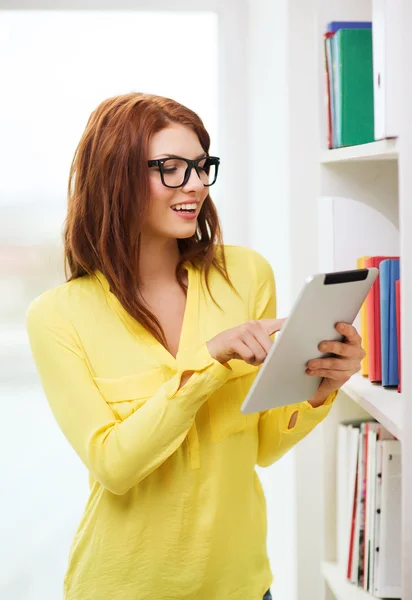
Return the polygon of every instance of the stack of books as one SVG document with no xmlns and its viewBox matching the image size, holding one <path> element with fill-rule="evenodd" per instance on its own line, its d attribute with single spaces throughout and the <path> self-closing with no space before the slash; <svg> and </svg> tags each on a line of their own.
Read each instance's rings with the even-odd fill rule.
<svg viewBox="0 0 412 600">
<path fill-rule="evenodd" d="M 400 127 L 399 118 L 400 113 L 399 106 L 401 94 L 401 77 L 398 65 L 400 61 L 401 48 L 398 34 L 402 17 L 401 8 L 399 0 L 372 0 L 372 21 L 333 21 L 328 23 L 324 35 L 324 57 L 326 81 L 327 129 L 327 142 L 330 149 L 367 143 L 376 140 L 398 136 Z"/>
<path fill-rule="evenodd" d="M 374 141 L 374 108 L 373 85 L 372 30 L 372 22 L 330 22 L 324 37 L 326 84 L 327 94 L 328 148 L 334 148 L 361 144 Z"/>
<path fill-rule="evenodd" d="M 376 256 L 364 257 L 358 259 L 358 268 L 375 267 L 379 269 L 379 274 L 372 287 L 360 311 L 360 331 L 363 347 L 366 353 L 361 365 L 361 373 L 373 383 L 389 388 L 396 388 L 401 392 L 401 348 L 400 339 L 401 321 L 400 298 L 400 262 L 399 257 Z"/>
<path fill-rule="evenodd" d="M 401 452 L 400 441 L 395 439 L 379 422 L 372 421 L 349 421 L 341 423 L 339 427 L 337 461 L 337 528 L 338 562 L 347 579 L 373 595 L 382 598 L 401 598 Z"/>
</svg>

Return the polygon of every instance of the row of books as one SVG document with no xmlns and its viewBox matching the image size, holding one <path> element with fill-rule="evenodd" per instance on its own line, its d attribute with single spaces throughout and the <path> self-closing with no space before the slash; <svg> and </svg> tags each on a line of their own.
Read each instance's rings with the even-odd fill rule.
<svg viewBox="0 0 412 600">
<path fill-rule="evenodd" d="M 398 66 L 400 59 L 399 28 L 401 16 L 398 0 L 394 0 L 390 3 L 385 0 L 372 0 L 372 21 L 333 21 L 327 24 L 327 30 L 324 34 L 324 56 L 325 62 L 328 148 L 334 148 L 362 144 L 381 139 L 399 136 L 399 104 L 401 79 Z"/>
<path fill-rule="evenodd" d="M 401 320 L 400 297 L 400 260 L 398 256 L 367 256 L 358 258 L 357 268 L 374 267 L 379 268 L 379 274 L 372 287 L 360 311 L 360 332 L 363 347 L 366 353 L 361 365 L 361 374 L 366 377 L 373 383 L 389 388 L 396 388 L 401 392 L 401 347 L 400 340 Z"/>
<path fill-rule="evenodd" d="M 372 55 L 372 22 L 332 22 L 328 24 L 327 31 L 324 35 L 325 67 L 327 92 L 328 148 L 336 148 L 371 142 L 374 138 L 373 60 Z"/>
<path fill-rule="evenodd" d="M 348 580 L 375 596 L 382 598 L 401 598 L 401 444 L 377 421 L 358 421 L 340 422 L 338 434 L 337 465 L 337 527 L 338 561 Z"/>
</svg>

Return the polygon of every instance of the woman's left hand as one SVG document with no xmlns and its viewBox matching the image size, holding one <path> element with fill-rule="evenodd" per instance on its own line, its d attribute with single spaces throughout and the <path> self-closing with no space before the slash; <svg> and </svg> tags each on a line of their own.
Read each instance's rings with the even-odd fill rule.
<svg viewBox="0 0 412 600">
<path fill-rule="evenodd" d="M 343 342 L 333 341 L 324 341 L 320 343 L 319 348 L 320 352 L 327 352 L 336 355 L 332 357 L 319 358 L 308 361 L 306 373 L 311 376 L 319 376 L 323 378 L 315 395 L 310 402 L 313 406 L 317 406 L 323 403 L 330 394 L 336 390 L 340 389 L 350 378 L 354 374 L 360 370 L 362 360 L 366 354 L 361 345 L 361 338 L 355 327 L 346 323 L 337 323 L 336 330 L 344 336 Z"/>
</svg>

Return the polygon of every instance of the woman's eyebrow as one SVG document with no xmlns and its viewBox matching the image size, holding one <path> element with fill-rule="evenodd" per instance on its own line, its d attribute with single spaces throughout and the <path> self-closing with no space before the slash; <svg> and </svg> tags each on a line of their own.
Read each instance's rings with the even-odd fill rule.
<svg viewBox="0 0 412 600">
<path fill-rule="evenodd" d="M 165 153 L 158 157 L 157 158 L 165 157 L 170 158 L 185 158 L 180 155 L 178 155 Z M 205 152 L 196 157 L 194 160 L 195 160 L 206 157 L 209 155 Z"/>
</svg>

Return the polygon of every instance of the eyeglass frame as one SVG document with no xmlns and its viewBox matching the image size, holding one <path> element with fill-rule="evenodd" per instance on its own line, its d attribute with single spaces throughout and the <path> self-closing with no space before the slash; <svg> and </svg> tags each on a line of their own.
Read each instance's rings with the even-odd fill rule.
<svg viewBox="0 0 412 600">
<path fill-rule="evenodd" d="M 160 172 L 162 184 L 166 187 L 173 189 L 177 189 L 186 185 L 190 178 L 193 167 L 201 181 L 199 170 L 199 162 L 206 159 L 213 159 L 216 169 L 215 177 L 213 182 L 209 184 L 203 184 L 205 188 L 212 186 L 216 182 L 218 174 L 220 162 L 220 157 L 206 155 L 194 160 L 189 159 L 178 156 L 169 156 L 165 158 L 148 161 L 148 167 L 158 167 Z M 177 186 L 171 186 L 166 184 L 164 178 L 164 172 L 163 170 L 164 162 L 173 159 L 184 160 L 188 166 L 186 170 L 183 182 Z"/>
</svg>

